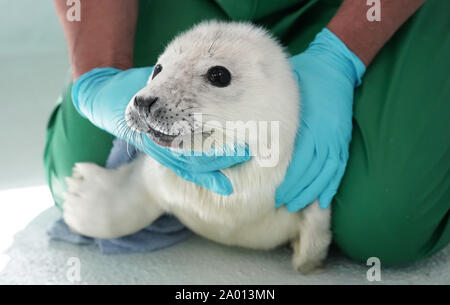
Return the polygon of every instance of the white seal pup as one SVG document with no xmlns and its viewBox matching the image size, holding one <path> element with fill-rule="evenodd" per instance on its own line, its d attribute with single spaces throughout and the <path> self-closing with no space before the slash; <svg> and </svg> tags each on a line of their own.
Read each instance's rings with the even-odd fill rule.
<svg viewBox="0 0 450 305">
<path fill-rule="evenodd" d="M 278 152 L 275 165 L 262 166 L 266 157 L 261 150 L 251 151 L 268 134 L 258 135 L 244 139 L 253 156 L 248 162 L 222 170 L 233 185 L 233 194 L 222 196 L 183 179 L 145 154 L 117 169 L 106 169 L 90 163 L 78 163 L 73 169 L 73 177 L 67 179 L 68 190 L 65 194 L 63 217 L 72 230 L 91 237 L 113 238 L 131 234 L 147 226 L 164 213 L 172 213 L 189 228 L 200 235 L 220 243 L 258 249 L 271 249 L 291 241 L 293 248 L 293 267 L 303 273 L 311 272 L 321 265 L 326 256 L 331 239 L 330 222 L 330 209 L 324 210 L 315 202 L 299 212 L 291 213 L 284 208 L 275 208 L 275 191 L 283 180 L 292 155 L 299 122 L 299 88 L 286 55 L 281 47 L 265 30 L 246 23 L 204 22 L 175 38 L 160 57 L 146 86 L 134 96 L 127 108 L 126 121 L 133 131 L 148 135 L 158 145 L 176 147 L 173 140 L 181 138 L 185 141 L 200 135 L 202 139 L 212 137 L 215 141 L 214 147 L 221 147 L 225 139 L 234 138 L 236 131 L 225 127 L 227 122 L 279 122 L 279 135 L 269 134 L 269 138 L 278 140 L 273 143 Z M 213 122 L 214 128 L 207 124 L 177 124 L 181 122 L 194 122 L 193 116 L 200 113 L 204 121 Z"/>
</svg>

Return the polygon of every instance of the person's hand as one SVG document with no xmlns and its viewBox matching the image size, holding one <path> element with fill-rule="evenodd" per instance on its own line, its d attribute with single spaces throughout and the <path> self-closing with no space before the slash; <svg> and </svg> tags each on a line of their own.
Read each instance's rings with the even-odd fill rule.
<svg viewBox="0 0 450 305">
<path fill-rule="evenodd" d="M 293 156 L 284 180 L 277 190 L 275 199 L 277 208 L 285 204 L 288 211 L 293 212 L 300 210 L 318 198 L 321 209 L 327 208 L 336 192 L 343 176 L 348 158 L 348 149 L 351 138 L 352 124 L 352 110 L 354 90 L 360 83 L 366 68 L 359 58 L 345 46 L 343 42 L 328 29 L 324 29 L 319 33 L 306 51 L 289 59 L 299 82 L 301 96 L 300 109 L 300 129 L 297 135 Z"/>
<path fill-rule="evenodd" d="M 153 67 L 137 68 L 122 71 L 114 68 L 100 68 L 94 69 L 82 75 L 74 84 L 72 88 L 72 97 L 75 107 L 82 116 L 88 119 L 96 126 L 134 145 L 163 165 L 173 170 L 177 175 L 186 180 L 195 183 L 221 195 L 230 195 L 233 191 L 233 187 L 227 177 L 219 171 L 250 159 L 249 151 L 245 148 L 245 155 L 242 156 L 242 150 L 236 149 L 235 154 L 220 156 L 212 155 L 204 153 L 200 156 L 176 153 L 169 149 L 156 144 L 144 134 L 140 143 L 134 143 L 132 137 L 122 138 L 130 133 L 122 131 L 118 125 L 119 121 L 124 118 L 127 105 L 133 96 L 146 85 L 148 79 L 152 72 Z"/>
</svg>

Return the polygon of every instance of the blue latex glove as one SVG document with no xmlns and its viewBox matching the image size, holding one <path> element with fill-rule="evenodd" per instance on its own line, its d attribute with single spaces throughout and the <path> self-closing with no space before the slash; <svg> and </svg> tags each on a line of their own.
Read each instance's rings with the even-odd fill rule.
<svg viewBox="0 0 450 305">
<path fill-rule="evenodd" d="M 72 88 L 72 97 L 75 107 L 82 116 L 88 119 L 98 127 L 118 137 L 123 137 L 124 133 L 118 127 L 118 122 L 124 118 L 126 107 L 133 96 L 145 86 L 153 68 L 147 67 L 143 68 L 136 68 L 123 71 L 113 68 L 102 68 L 94 69 L 82 75 L 74 84 Z M 161 164 L 173 170 L 177 175 L 186 180 L 195 183 L 221 195 L 230 195 L 233 191 L 233 187 L 227 177 L 220 172 L 221 169 L 227 168 L 250 159 L 250 155 L 247 147 L 242 157 L 242 150 L 236 149 L 234 155 L 217 156 L 204 153 L 200 156 L 180 154 L 156 144 L 143 134 L 143 143 L 133 143 L 133 139 L 127 138 L 122 139 L 137 146 L 144 152 L 156 160 Z"/>
<path fill-rule="evenodd" d="M 366 68 L 359 58 L 345 46 L 343 42 L 328 29 L 324 29 L 319 33 L 306 51 L 291 58 L 290 61 L 298 78 L 301 92 L 301 125 L 297 136 L 293 158 L 289 166 L 283 183 L 278 187 L 275 200 L 277 208 L 285 204 L 288 211 L 293 212 L 300 210 L 318 198 L 321 209 L 327 208 L 336 192 L 344 173 L 348 158 L 348 149 L 351 138 L 352 124 L 352 110 L 354 90 L 360 83 Z"/>
</svg>

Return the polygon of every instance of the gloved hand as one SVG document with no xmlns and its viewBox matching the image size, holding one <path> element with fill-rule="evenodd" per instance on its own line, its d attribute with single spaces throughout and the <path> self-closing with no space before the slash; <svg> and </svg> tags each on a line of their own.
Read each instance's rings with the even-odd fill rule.
<svg viewBox="0 0 450 305">
<path fill-rule="evenodd" d="M 366 68 L 359 58 L 345 46 L 343 42 L 328 29 L 324 29 L 319 33 L 306 51 L 291 58 L 290 61 L 299 81 L 301 96 L 300 130 L 297 135 L 293 157 L 286 174 L 285 179 L 277 190 L 275 199 L 277 208 L 285 204 L 288 211 L 293 212 L 300 210 L 318 198 L 321 209 L 327 208 L 336 192 L 343 176 L 348 158 L 348 149 L 351 138 L 352 124 L 352 110 L 354 90 L 360 83 Z"/>
<path fill-rule="evenodd" d="M 123 71 L 113 68 L 102 68 L 94 69 L 82 75 L 74 84 L 72 88 L 72 97 L 75 107 L 82 116 L 88 119 L 96 126 L 118 137 L 123 137 L 125 133 L 118 126 L 119 120 L 124 118 L 126 107 L 133 96 L 144 87 L 152 71 L 153 67 L 136 68 Z M 144 152 L 156 160 L 161 164 L 173 170 L 177 175 L 186 180 L 195 183 L 221 195 L 230 195 L 233 191 L 233 187 L 227 177 L 220 172 L 220 170 L 251 159 L 246 147 L 243 157 L 241 149 L 235 149 L 236 154 L 232 155 L 217 156 L 204 153 L 200 156 L 176 153 L 169 149 L 156 144 L 143 134 L 143 143 L 134 143 L 132 138 L 121 138 L 124 140 L 138 146 Z"/>
</svg>

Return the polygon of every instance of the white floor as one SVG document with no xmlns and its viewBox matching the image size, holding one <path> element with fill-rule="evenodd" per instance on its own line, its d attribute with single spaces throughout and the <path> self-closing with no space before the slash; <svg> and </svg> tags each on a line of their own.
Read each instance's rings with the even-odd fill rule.
<svg viewBox="0 0 450 305">
<path fill-rule="evenodd" d="M 269 252 L 255 251 L 224 246 L 207 241 L 199 237 L 193 237 L 172 247 L 151 253 L 124 255 L 101 255 L 94 246 L 76 246 L 60 242 L 49 242 L 45 233 L 49 225 L 59 217 L 59 212 L 53 207 L 43 212 L 22 228 L 23 218 L 16 230 L 12 245 L 3 253 L 4 265 L 0 267 L 0 284 L 216 284 L 373 284 L 366 280 L 367 266 L 351 262 L 334 251 L 328 261 L 326 271 L 322 274 L 303 276 L 293 271 L 290 264 L 291 249 L 284 248 Z M 381 267 L 381 284 L 450 284 L 450 247 L 430 259 L 406 268 L 396 269 Z M 27 192 L 34 198 L 33 202 L 40 205 L 50 198 L 39 188 L 22 190 L 22 194 Z M 79 281 L 74 280 L 72 271 L 74 257 L 80 265 Z M 27 203 L 18 203 L 23 209 L 31 204 Z"/>
<path fill-rule="evenodd" d="M 64 41 L 50 1 L 36 2 L 32 0 L 11 1 L 0 0 L 0 163 L 0 284 L 122 284 L 126 283 L 203 284 L 305 284 L 323 283 L 328 284 L 370 284 L 366 278 L 367 266 L 351 262 L 336 253 L 332 253 L 325 273 L 305 277 L 294 272 L 290 265 L 290 250 L 286 248 L 268 252 L 253 251 L 222 246 L 195 236 L 175 246 L 152 253 L 127 255 L 101 255 L 95 247 L 84 247 L 49 241 L 46 235 L 47 228 L 59 217 L 59 213 L 52 205 L 50 194 L 45 186 L 42 158 L 45 140 L 45 125 L 55 102 L 64 85 L 68 67 Z M 382 268 L 381 284 L 433 283 L 450 284 L 450 246 L 430 259 L 406 268 L 394 269 Z M 71 281 L 71 265 L 73 258 L 80 263 L 80 281 Z"/>
</svg>

